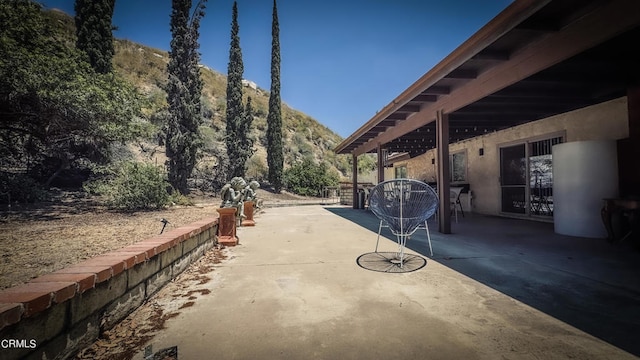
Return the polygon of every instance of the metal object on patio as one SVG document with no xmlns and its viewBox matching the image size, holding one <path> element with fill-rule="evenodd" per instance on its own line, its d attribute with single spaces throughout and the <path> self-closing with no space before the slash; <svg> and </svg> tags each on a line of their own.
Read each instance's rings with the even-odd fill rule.
<svg viewBox="0 0 640 360">
<path fill-rule="evenodd" d="M 371 191 L 369 201 L 369 207 L 380 220 L 378 235 L 375 252 L 377 253 L 380 235 L 382 227 L 388 227 L 397 238 L 398 250 L 395 257 L 388 260 L 402 269 L 406 262 L 404 250 L 407 240 L 419 227 L 426 230 L 431 257 L 433 254 L 427 220 L 434 215 L 438 207 L 438 197 L 434 190 L 427 184 L 418 180 L 406 179 L 395 179 L 379 183 Z"/>
<path fill-rule="evenodd" d="M 360 255 L 357 259 L 357 264 L 364 269 L 381 272 L 396 273 L 403 273 L 415 271 L 420 269 L 426 265 L 426 260 L 420 256 L 412 254 L 404 254 L 403 265 L 398 267 L 397 252 L 371 252 Z"/>
<path fill-rule="evenodd" d="M 163 226 L 161 230 L 160 234 L 162 234 L 166 227 L 166 225 L 170 223 L 167 219 L 163 218 L 159 221 L 163 223 Z"/>
<path fill-rule="evenodd" d="M 456 224 L 458 221 L 458 208 L 462 214 L 463 218 L 464 217 L 464 213 L 460 199 L 460 195 L 463 189 L 463 187 L 450 187 L 450 201 L 452 209 L 452 210 L 455 214 L 455 218 Z"/>
</svg>

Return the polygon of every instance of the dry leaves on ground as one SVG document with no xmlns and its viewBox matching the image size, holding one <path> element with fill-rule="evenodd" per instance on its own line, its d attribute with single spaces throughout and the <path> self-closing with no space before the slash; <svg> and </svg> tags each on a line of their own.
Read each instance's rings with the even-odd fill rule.
<svg viewBox="0 0 640 360">
<path fill-rule="evenodd" d="M 90 359 L 94 360 L 109 359 L 130 359 L 135 355 L 143 350 L 143 346 L 152 339 L 157 332 L 163 329 L 166 321 L 179 315 L 180 310 L 194 305 L 199 297 L 211 293 L 204 285 L 210 281 L 215 266 L 227 257 L 227 250 L 217 246 L 207 252 L 180 275 L 154 295 L 144 304 L 135 310 L 127 317 L 113 328 L 103 333 L 100 338 L 91 345 L 78 353 L 76 359 L 81 360 Z"/>
</svg>

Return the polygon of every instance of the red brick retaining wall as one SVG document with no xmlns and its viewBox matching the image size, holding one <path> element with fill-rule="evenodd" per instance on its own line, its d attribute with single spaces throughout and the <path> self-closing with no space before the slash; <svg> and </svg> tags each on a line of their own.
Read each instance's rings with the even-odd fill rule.
<svg viewBox="0 0 640 360">
<path fill-rule="evenodd" d="M 67 358 L 94 342 L 102 331 L 110 329 L 201 256 L 217 242 L 216 234 L 218 219 L 214 217 L 205 219 L 85 261 L 49 274 L 38 277 L 25 284 L 0 291 L 0 359 L 40 359 Z"/>
</svg>

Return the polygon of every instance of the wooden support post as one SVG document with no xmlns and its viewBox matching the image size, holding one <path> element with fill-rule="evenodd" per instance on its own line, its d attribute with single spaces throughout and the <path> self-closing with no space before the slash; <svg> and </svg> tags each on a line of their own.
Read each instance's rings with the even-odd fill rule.
<svg viewBox="0 0 640 360">
<path fill-rule="evenodd" d="M 640 85 L 635 84 L 628 87 L 627 92 L 629 137 L 627 138 L 618 140 L 618 169 L 619 187 L 620 195 L 624 197 L 635 197 L 640 196 L 640 167 L 637 166 L 638 160 L 636 154 L 640 154 Z"/>
<path fill-rule="evenodd" d="M 437 168 L 437 182 L 438 196 L 440 201 L 438 211 L 439 231 L 444 234 L 451 234 L 450 200 L 450 186 L 449 163 L 449 123 L 448 114 L 443 114 L 442 109 L 436 112 Z"/>
<path fill-rule="evenodd" d="M 378 160 L 377 158 L 378 178 L 378 183 L 383 182 L 384 180 L 384 153 L 381 145 L 379 142 L 377 149 L 377 154 Z"/>
<path fill-rule="evenodd" d="M 352 181 L 353 179 L 352 189 L 353 209 L 357 209 L 358 207 L 358 196 L 357 191 L 358 191 L 357 187 L 358 181 L 357 182 L 358 166 L 358 158 L 356 154 L 352 152 L 352 163 L 353 161 L 352 170 L 353 174 Z"/>
<path fill-rule="evenodd" d="M 640 85 L 635 85 L 631 86 L 627 89 L 628 112 L 629 132 L 629 139 L 640 140 Z"/>
</svg>

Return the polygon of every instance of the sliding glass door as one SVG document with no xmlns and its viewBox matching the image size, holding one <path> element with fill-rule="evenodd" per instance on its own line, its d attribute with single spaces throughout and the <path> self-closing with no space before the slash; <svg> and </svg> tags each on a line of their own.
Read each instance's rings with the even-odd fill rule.
<svg viewBox="0 0 640 360">
<path fill-rule="evenodd" d="M 552 146 L 557 144 L 562 143 L 562 137 L 555 137 L 551 138 L 528 143 L 529 191 L 529 213 L 532 215 L 549 216 L 553 216 L 553 191 L 552 154 Z"/>
<path fill-rule="evenodd" d="M 529 141 L 523 143 L 500 148 L 500 173 L 502 212 L 507 213 L 553 217 L 553 201 L 552 146 L 563 142 L 563 136 L 557 136 L 541 140 Z"/>
</svg>

